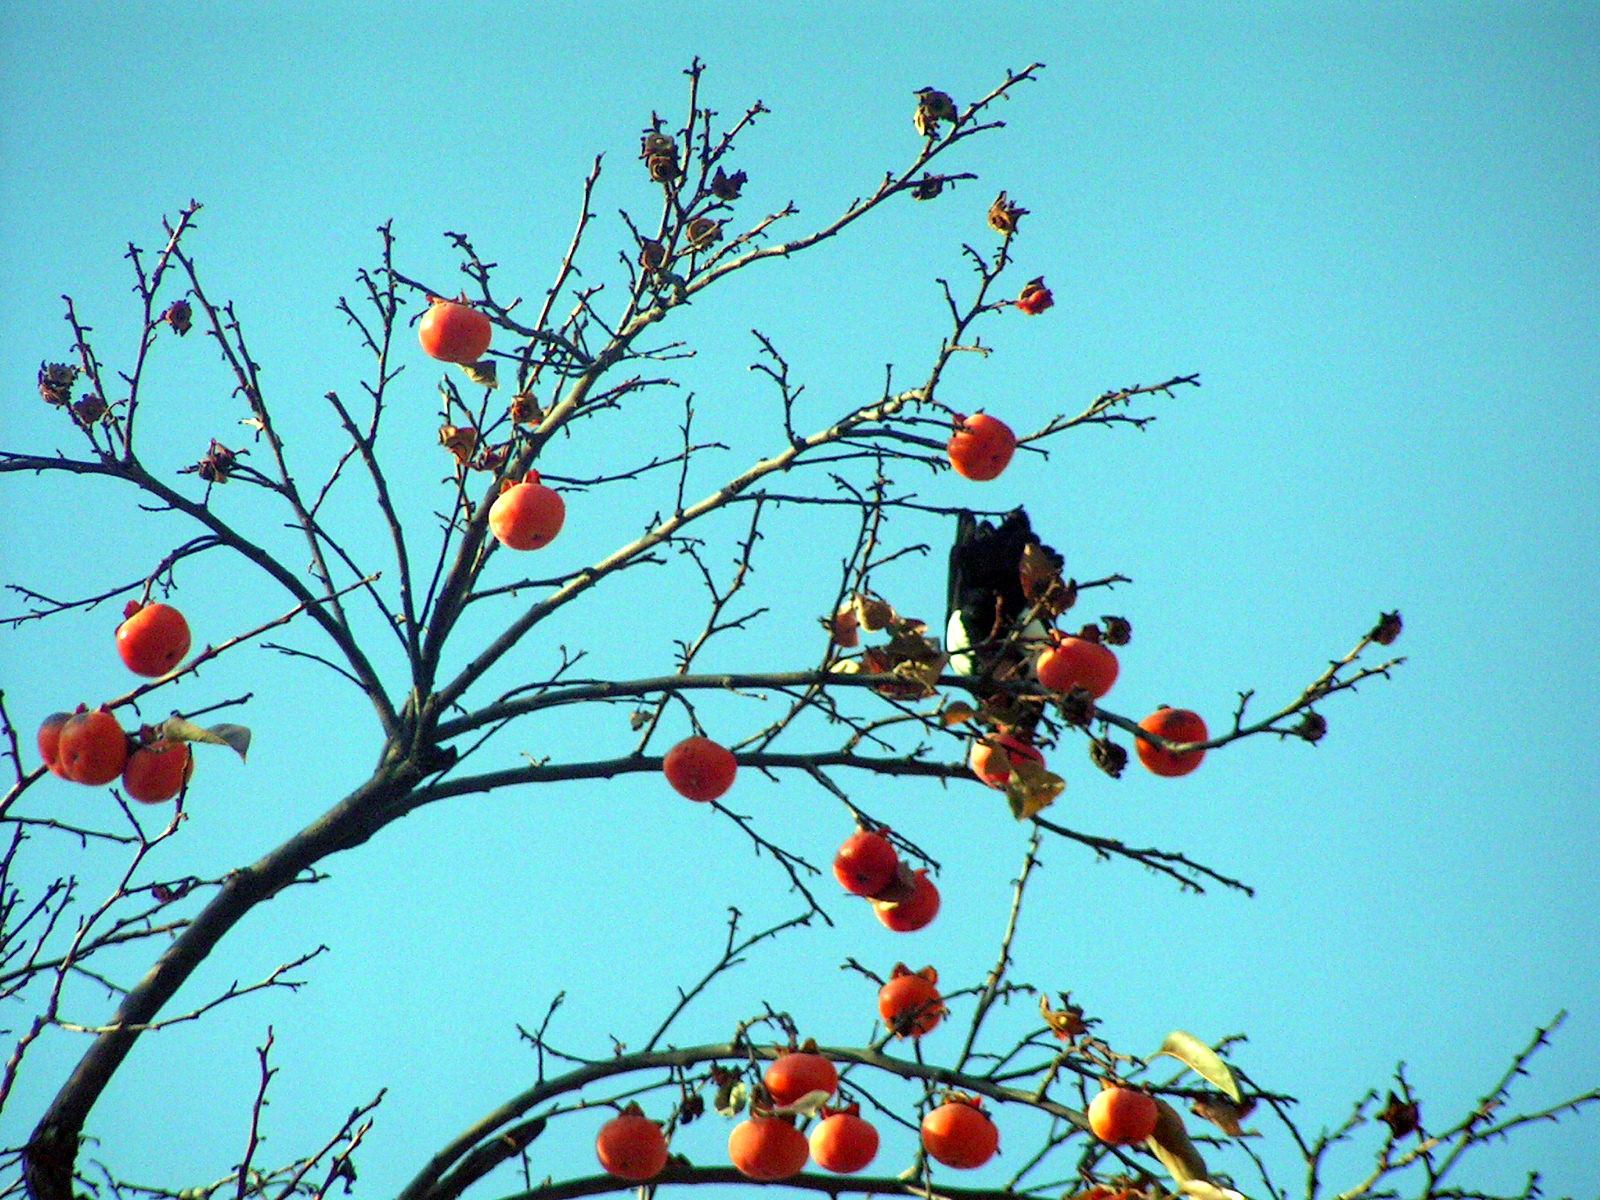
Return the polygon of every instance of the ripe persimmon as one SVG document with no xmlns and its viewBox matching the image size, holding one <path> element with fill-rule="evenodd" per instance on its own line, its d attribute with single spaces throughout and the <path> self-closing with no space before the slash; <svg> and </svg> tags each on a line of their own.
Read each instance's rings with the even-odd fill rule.
<svg viewBox="0 0 1600 1200">
<path fill-rule="evenodd" d="M 871 897 L 879 895 L 894 882 L 899 868 L 898 856 L 892 844 L 880 833 L 863 829 L 852 835 L 840 847 L 832 864 L 835 876 L 846 891 L 855 895 Z"/>
<path fill-rule="evenodd" d="M 913 973 L 902 963 L 896 965 L 889 980 L 880 990 L 878 998 L 879 1012 L 887 1027 L 900 1037 L 919 1037 L 936 1027 L 946 1012 L 937 986 L 938 974 L 931 965 Z"/>
<path fill-rule="evenodd" d="M 806 1137 L 790 1122 L 776 1116 L 755 1116 L 734 1127 L 730 1134 L 728 1146 L 729 1158 L 736 1169 L 749 1178 L 765 1181 L 785 1179 L 802 1171 L 809 1157 L 809 1147 Z"/>
<path fill-rule="evenodd" d="M 851 1104 L 846 1109 L 838 1111 L 823 1109 L 823 1118 L 813 1129 L 809 1137 L 810 1155 L 819 1167 L 832 1173 L 851 1174 L 865 1169 L 874 1159 L 879 1147 L 879 1135 L 874 1126 L 859 1116 L 859 1105 Z"/>
<path fill-rule="evenodd" d="M 122 774 L 123 789 L 130 798 L 143 803 L 152 804 L 164 802 L 176 796 L 193 773 L 193 760 L 190 746 L 181 742 L 158 741 L 136 747 L 129 755 Z"/>
<path fill-rule="evenodd" d="M 1115 1146 L 1142 1142 L 1154 1132 L 1159 1113 L 1156 1103 L 1152 1097 L 1136 1089 L 1108 1084 L 1090 1103 L 1087 1114 L 1091 1132 L 1102 1141 Z"/>
<path fill-rule="evenodd" d="M 791 1106 L 811 1093 L 820 1092 L 830 1097 L 838 1087 L 838 1074 L 834 1064 L 821 1054 L 800 1051 L 782 1054 L 768 1066 L 763 1081 L 774 1103 L 780 1106 Z"/>
<path fill-rule="evenodd" d="M 958 414 L 955 419 L 955 430 L 948 442 L 947 453 L 953 468 L 963 477 L 977 481 L 993 480 L 1002 473 L 1013 456 L 1017 443 L 1014 433 L 1004 422 L 981 411 L 969 417 Z"/>
<path fill-rule="evenodd" d="M 1050 645 L 1039 655 L 1035 670 L 1040 684 L 1052 692 L 1064 693 L 1078 687 L 1085 688 L 1096 701 L 1107 694 L 1115 682 L 1119 672 L 1118 660 L 1111 649 L 1100 642 L 1097 628 L 1090 626 L 1079 636 L 1055 634 Z"/>
<path fill-rule="evenodd" d="M 658 1124 L 644 1116 L 636 1104 L 631 1104 L 622 1113 L 605 1123 L 597 1134 L 595 1148 L 599 1163 L 608 1174 L 633 1182 L 642 1182 L 658 1175 L 667 1163 L 668 1149 L 664 1133 Z"/>
<path fill-rule="evenodd" d="M 37 732 L 37 745 L 44 764 L 52 773 L 62 778 L 68 778 L 59 761 L 59 740 L 62 727 L 72 714 L 60 712 L 48 715 Z"/>
<path fill-rule="evenodd" d="M 1202 718 L 1192 711 L 1163 706 L 1140 722 L 1140 728 L 1173 742 L 1181 743 L 1204 742 L 1210 736 Z M 1141 737 L 1136 739 L 1136 749 L 1141 763 L 1154 774 L 1170 777 L 1186 775 L 1198 768 L 1205 754 L 1204 750 L 1177 752 L 1160 747 Z"/>
<path fill-rule="evenodd" d="M 164 603 L 142 604 L 131 602 L 125 611 L 125 619 L 116 631 L 117 648 L 124 662 L 134 673 L 149 677 L 163 676 L 179 666 L 190 647 L 191 635 L 187 622 L 178 610 Z"/>
<path fill-rule="evenodd" d="M 442 361 L 463 364 L 478 362 L 486 354 L 492 338 L 492 326 L 487 316 L 468 304 L 430 297 L 430 308 L 418 324 L 419 342 L 426 355 Z"/>
<path fill-rule="evenodd" d="M 98 786 L 110 783 L 121 774 L 126 764 L 129 752 L 127 735 L 110 712 L 104 708 L 76 713 L 61 725 L 58 742 L 58 762 L 65 777 L 75 782 Z"/>
<path fill-rule="evenodd" d="M 488 519 L 490 530 L 500 543 L 514 550 L 535 550 L 549 544 L 563 528 L 566 506 L 560 494 L 541 483 L 538 471 L 529 470 L 522 481 L 502 491 L 491 507 Z"/>
<path fill-rule="evenodd" d="M 737 772 L 737 762 L 733 754 L 723 746 L 702 736 L 692 736 L 675 745 L 664 756 L 662 770 L 669 784 L 682 795 L 692 800 L 706 802 L 717 799 L 731 787 Z"/>
<path fill-rule="evenodd" d="M 1020 761 L 1032 761 L 1042 766 L 1045 762 L 1042 753 L 1030 743 L 1008 733 L 991 733 L 974 741 L 969 752 L 969 766 L 977 777 L 989 786 L 998 789 L 1003 789 L 1007 786 L 1013 766 Z M 1004 754 L 996 754 L 997 749 Z"/>
<path fill-rule="evenodd" d="M 999 1130 L 976 1097 L 954 1095 L 925 1115 L 921 1127 L 921 1143 L 931 1157 L 945 1165 L 960 1169 L 974 1169 L 988 1162 L 999 1149 Z"/>
<path fill-rule="evenodd" d="M 914 871 L 912 893 L 904 899 L 895 901 L 875 900 L 873 906 L 878 919 L 888 928 L 897 932 L 908 932 L 918 930 L 930 924 L 938 913 L 941 899 L 938 891 L 924 869 Z"/>
</svg>

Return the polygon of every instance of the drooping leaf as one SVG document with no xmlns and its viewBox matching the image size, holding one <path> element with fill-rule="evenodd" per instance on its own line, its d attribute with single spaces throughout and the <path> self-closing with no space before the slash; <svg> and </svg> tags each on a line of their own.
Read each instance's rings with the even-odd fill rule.
<svg viewBox="0 0 1600 1200">
<path fill-rule="evenodd" d="M 724 1117 L 733 1117 L 742 1112 L 748 1103 L 749 1093 L 749 1086 L 735 1077 L 719 1084 L 714 1106 L 717 1112 Z"/>
<path fill-rule="evenodd" d="M 1011 758 L 1011 773 L 1006 784 L 1006 796 L 1013 816 L 1018 820 L 1027 820 L 1051 805 L 1067 786 L 1062 778 L 1035 762 L 1016 756 Z"/>
<path fill-rule="evenodd" d="M 1242 1101 L 1242 1093 L 1231 1069 L 1208 1045 L 1192 1035 L 1180 1030 L 1170 1033 L 1154 1056 L 1167 1055 L 1176 1058 L 1236 1102 Z"/>
<path fill-rule="evenodd" d="M 1245 1137 L 1241 1122 L 1254 1108 L 1254 1098 L 1236 1104 L 1225 1096 L 1212 1094 L 1200 1097 L 1191 1106 L 1191 1111 L 1201 1118 L 1214 1124 L 1230 1137 Z"/>
<path fill-rule="evenodd" d="M 1027 215 L 1029 211 L 1010 201 L 1006 192 L 1001 191 L 988 212 L 988 222 L 991 228 L 1009 237 L 1017 232 L 1021 216 Z"/>
<path fill-rule="evenodd" d="M 880 598 L 858 594 L 853 598 L 853 607 L 860 626 L 872 633 L 887 628 L 897 620 L 897 615 L 892 606 Z"/>
<path fill-rule="evenodd" d="M 182 717 L 170 717 L 155 727 L 160 737 L 166 740 L 221 745 L 234 749 L 242 759 L 246 759 L 252 732 L 245 726 L 224 723 L 204 728 Z"/>
<path fill-rule="evenodd" d="M 809 1118 L 817 1116 L 819 1112 L 828 1101 L 832 1093 L 819 1090 L 814 1090 L 803 1095 L 788 1105 L 774 1106 L 771 1111 L 776 1114 L 801 1116 Z"/>
<path fill-rule="evenodd" d="M 1177 1184 L 1182 1188 L 1191 1181 L 1207 1181 L 1208 1174 L 1204 1161 L 1189 1138 L 1181 1114 L 1159 1097 L 1153 1097 L 1158 1109 L 1156 1129 L 1146 1143 L 1148 1147 L 1162 1163 Z"/>
<path fill-rule="evenodd" d="M 925 661 L 919 662 L 907 660 L 896 664 L 892 673 L 916 686 L 892 691 L 885 689 L 886 694 L 919 698 L 936 695 L 936 682 L 942 672 L 942 664 L 936 661 L 931 662 Z"/>
<path fill-rule="evenodd" d="M 222 723 L 208 727 L 207 732 L 215 737 L 238 753 L 242 760 L 246 760 L 252 736 L 250 729 L 242 725 Z"/>
<path fill-rule="evenodd" d="M 855 608 L 847 603 L 836 611 L 832 617 L 823 619 L 824 626 L 829 630 L 830 638 L 835 645 L 843 649 L 855 648 L 859 646 L 859 620 Z"/>
<path fill-rule="evenodd" d="M 498 388 L 497 365 L 494 359 L 484 359 L 476 362 L 460 364 L 462 369 L 474 384 L 492 389 Z"/>
<path fill-rule="evenodd" d="M 459 464 L 466 464 L 475 452 L 477 447 L 478 435 L 476 430 L 470 426 L 460 427 L 450 424 L 444 424 L 439 431 L 439 442 L 454 456 Z"/>
</svg>

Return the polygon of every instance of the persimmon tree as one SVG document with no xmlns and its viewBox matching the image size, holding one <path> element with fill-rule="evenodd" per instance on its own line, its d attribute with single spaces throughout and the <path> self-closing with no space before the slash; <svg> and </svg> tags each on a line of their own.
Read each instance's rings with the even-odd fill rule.
<svg viewBox="0 0 1600 1200">
<path fill-rule="evenodd" d="M 990 202 L 959 158 L 968 140 L 1001 135 L 994 107 L 1038 76 L 1032 64 L 965 106 L 926 88 L 908 106 L 907 161 L 828 219 L 805 225 L 795 203 L 752 214 L 738 155 L 767 110 L 758 102 L 724 129 L 702 101 L 696 62 L 681 123 L 651 114 L 625 172 L 654 199 L 604 220 L 601 160 L 585 178 L 567 250 L 531 300 L 526 270 L 488 261 L 467 233 L 448 233 L 463 276 L 430 279 L 408 266 L 390 224 L 341 313 L 373 365 L 358 389 L 326 392 L 325 428 L 302 458 L 246 335 L 248 315 L 220 297 L 197 263 L 198 203 L 167 221 L 157 250 L 129 249 L 137 308 L 131 353 L 110 362 L 80 298 L 66 301 L 69 354 L 43 354 L 36 447 L 4 449 L 0 471 L 104 484 L 187 531 L 174 545 L 149 537 L 147 572 L 66 598 L 42 580 L 14 583 L 14 631 L 162 602 L 214 629 L 227 620 L 185 577 L 220 555 L 281 601 L 275 618 L 204 640 L 120 695 L 93 698 L 140 755 L 195 754 L 163 764 L 160 786 L 111 776 L 104 821 L 75 824 L 52 811 L 64 717 L 38 743 L 12 714 L 59 704 L 48 675 L 14 684 L 0 706 L 14 778 L 0 803 L 0 991 L 20 1021 L 0 1081 L 8 1163 L 39 1200 L 93 1193 L 177 1195 L 118 1175 L 116 1131 L 96 1126 L 96 1103 L 135 1045 L 223 1005 L 316 981 L 320 947 L 213 995 L 181 991 L 200 966 L 246 935 L 252 912 L 289 890 L 315 889 L 331 857 L 362 852 L 405 815 L 503 789 L 655 774 L 738 830 L 799 913 L 763 928 L 732 912 L 722 953 L 659 1009 L 629 1046 L 560 1046 L 549 1019 L 520 1035 L 535 1056 L 526 1089 L 486 1100 L 482 1119 L 415 1153 L 404 1200 L 516 1191 L 542 1198 L 760 1178 L 825 1192 L 1012 1197 L 1197 1195 L 1455 1195 L 1460 1160 L 1483 1143 L 1593 1104 L 1600 1090 L 1533 1112 L 1511 1111 L 1512 1086 L 1551 1031 L 1541 1028 L 1470 1112 L 1423 1119 L 1404 1073 L 1322 1132 L 1303 1127 L 1286 1084 L 1253 1078 L 1223 1045 L 1173 1031 L 1150 1058 L 1105 1040 L 1058 980 L 1013 978 L 1013 946 L 1030 935 L 1029 885 L 1045 847 L 1156 872 L 1182 891 L 1249 890 L 1243 880 L 1170 847 L 1107 836 L 1054 806 L 1063 789 L 1114 789 L 1124 769 L 1183 775 L 1236 741 L 1268 737 L 1289 753 L 1327 733 L 1323 709 L 1397 668 L 1398 613 L 1381 613 L 1366 631 L 1328 631 L 1347 645 L 1263 713 L 1247 689 L 1208 728 L 1192 713 L 1119 711 L 1115 653 L 1134 633 L 1121 616 L 1082 617 L 1129 582 L 1112 564 L 1076 563 L 985 491 L 1015 456 L 1042 453 L 1087 429 L 1139 429 L 1201 380 L 1185 363 L 1156 383 L 1114 387 L 1025 429 L 949 380 L 959 359 L 979 378 L 998 323 L 1049 319 L 1048 273 L 1026 250 L 1025 178 Z M 694 311 L 717 302 L 734 276 L 780 276 L 848 231 L 926 203 L 967 204 L 974 216 L 962 277 L 930 281 L 949 321 L 935 343 L 908 347 L 887 377 L 808 387 L 778 341 L 755 330 L 749 365 L 762 393 L 701 399 L 678 389 L 675 371 L 694 350 Z M 759 1012 L 709 1012 L 708 983 L 835 908 L 833 872 L 793 847 L 794 827 L 828 825 L 850 842 L 836 877 L 913 940 L 938 919 L 937 864 L 919 840 L 918 790 L 1002 793 L 986 819 L 1015 823 L 1018 866 L 992 968 L 978 979 L 939 977 L 929 941 L 907 941 L 906 965 L 845 963 L 864 996 L 882 992 L 880 1035 L 852 1046 L 800 1029 L 777 995 Z M 184 813 L 206 799 L 206 756 L 249 747 L 249 697 L 204 694 L 206 666 L 266 637 L 364 698 L 371 773 L 291 838 L 209 878 L 184 871 Z M 269 1164 L 259 1152 L 274 1051 L 268 1035 L 240 1156 L 182 1194 L 280 1197 L 350 1187 L 380 1102 L 373 1098 L 301 1156 Z M 946 615 L 882 582 L 917 555 L 942 593 L 946 562 L 928 546 L 958 528 L 968 538 L 1023 531 L 955 657 Z M 234 407 L 211 429 L 174 429 L 149 364 L 209 346 Z M 423 384 L 438 379 L 441 483 L 395 473 L 390 449 Z M 44 1033 L 77 1030 L 83 1051 L 42 1112 L 19 1113 L 13 1100 Z M 66 845 L 118 864 L 109 894 L 93 899 L 70 872 L 40 886 L 34 860 Z M 773 554 L 818 620 L 773 630 L 756 570 Z M 573 633 L 626 622 L 634 671 L 591 673 Z M 734 1161 L 682 1154 L 672 1140 L 692 1122 L 728 1121 Z M 783 781 L 795 801 L 784 820 L 743 811 L 738 785 L 753 775 Z M 694 610 L 639 611 L 662 572 L 686 574 L 700 597 Z M 1325 1180 L 1329 1149 L 1360 1139 L 1373 1153 L 1364 1178 Z M 534 725 L 609 730 L 534 757 L 522 740 Z M 908 798 L 892 819 L 868 809 L 855 780 L 890 777 Z M 727 469 L 723 428 L 764 439 L 754 461 Z M 867 1126 L 906 1132 L 918 1148 L 891 1161 Z M 156 464 L 178 436 L 201 441 L 177 473 Z M 677 1043 L 689 1010 L 721 1040 Z M 185 707 L 168 719 L 146 719 L 182 680 Z M 959 1171 L 989 1162 L 996 1134 L 1004 1162 L 965 1186 Z M 598 1160 L 548 1148 L 594 1139 L 604 1125 Z M 583 556 L 546 562 L 583 523 Z M 787 1052 L 816 1054 L 815 1063 L 767 1072 Z"/>
</svg>

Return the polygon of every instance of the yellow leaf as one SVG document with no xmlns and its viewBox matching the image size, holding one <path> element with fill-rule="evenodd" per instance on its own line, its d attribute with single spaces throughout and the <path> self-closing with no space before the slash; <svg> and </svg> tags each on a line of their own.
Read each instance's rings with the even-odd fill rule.
<svg viewBox="0 0 1600 1200">
<path fill-rule="evenodd" d="M 1177 1059 L 1236 1102 L 1242 1100 L 1242 1093 L 1231 1069 L 1208 1045 L 1192 1035 L 1180 1030 L 1170 1033 L 1154 1056 L 1169 1055 Z"/>
<path fill-rule="evenodd" d="M 940 664 L 936 663 L 907 661 L 895 664 L 892 673 L 896 676 L 907 680 L 916 685 L 920 692 L 920 696 L 930 696 L 936 693 L 935 684 L 941 673 Z"/>
<path fill-rule="evenodd" d="M 1006 789 L 1007 800 L 1013 815 L 1018 821 L 1029 819 L 1051 805 L 1064 790 L 1066 785 L 1064 780 L 1038 763 L 1017 756 L 1011 759 L 1012 766 Z"/>
<path fill-rule="evenodd" d="M 460 427 L 446 423 L 439 430 L 440 444 L 450 451 L 459 464 L 465 464 L 470 460 L 476 449 L 478 436 L 477 431 L 470 426 Z"/>
</svg>

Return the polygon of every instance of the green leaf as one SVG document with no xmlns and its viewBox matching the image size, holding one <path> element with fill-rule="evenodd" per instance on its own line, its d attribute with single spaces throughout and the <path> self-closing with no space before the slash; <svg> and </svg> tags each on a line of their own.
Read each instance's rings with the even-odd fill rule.
<svg viewBox="0 0 1600 1200">
<path fill-rule="evenodd" d="M 818 1090 L 814 1090 L 805 1094 L 789 1105 L 775 1106 L 772 1111 L 777 1114 L 790 1114 L 806 1117 L 816 1117 L 821 1109 L 832 1098 L 833 1092 Z"/>
<path fill-rule="evenodd" d="M 1242 1093 L 1231 1069 L 1210 1047 L 1192 1035 L 1182 1031 L 1173 1031 L 1166 1038 L 1154 1057 L 1165 1054 L 1176 1058 L 1236 1102 L 1242 1101 Z"/>
<path fill-rule="evenodd" d="M 715 1110 L 724 1117 L 734 1117 L 744 1110 L 748 1097 L 748 1086 L 744 1082 L 731 1080 L 719 1087 L 714 1104 Z"/>
<path fill-rule="evenodd" d="M 206 727 L 202 727 L 184 718 L 171 716 L 156 727 L 160 737 L 166 740 L 229 746 L 245 760 L 251 740 L 251 732 L 246 726 L 224 723 Z"/>
</svg>

